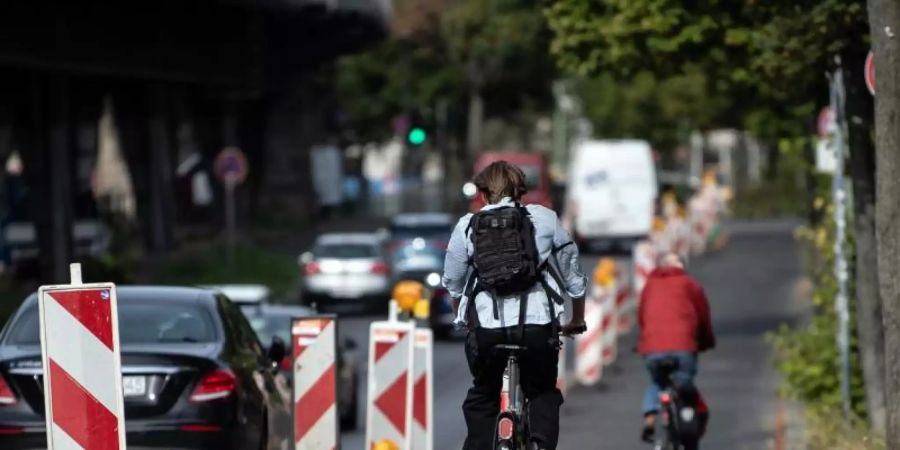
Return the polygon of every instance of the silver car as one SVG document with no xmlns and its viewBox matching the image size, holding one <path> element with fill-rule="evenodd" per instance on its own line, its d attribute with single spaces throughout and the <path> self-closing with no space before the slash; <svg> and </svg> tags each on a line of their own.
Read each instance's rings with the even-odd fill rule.
<svg viewBox="0 0 900 450">
<path fill-rule="evenodd" d="M 347 306 L 361 307 L 368 310 L 386 310 L 390 295 L 391 275 L 384 249 L 384 241 L 380 235 L 371 233 L 330 233 L 319 236 L 311 250 L 301 255 L 299 260 L 302 270 L 301 294 L 304 302 L 308 304 L 314 304 L 321 308 L 341 308 Z"/>
</svg>

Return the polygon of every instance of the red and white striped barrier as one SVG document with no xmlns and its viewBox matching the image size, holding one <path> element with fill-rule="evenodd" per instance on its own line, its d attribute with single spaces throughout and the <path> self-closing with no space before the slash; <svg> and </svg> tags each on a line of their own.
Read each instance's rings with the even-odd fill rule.
<svg viewBox="0 0 900 450">
<path fill-rule="evenodd" d="M 575 359 L 575 378 L 578 383 L 585 386 L 594 386 L 601 380 L 603 373 L 603 360 L 602 356 L 603 336 L 603 330 L 602 326 L 604 317 L 603 307 L 602 303 L 597 301 L 594 294 L 585 299 L 585 321 L 587 328 L 586 332 L 575 337 L 576 354 Z M 594 286 L 593 290 L 598 289 Z"/>
<path fill-rule="evenodd" d="M 431 330 L 426 328 L 416 328 L 415 333 L 413 372 L 413 400 L 412 411 L 413 415 L 412 426 L 412 450 L 433 450 L 433 335 Z"/>
<path fill-rule="evenodd" d="M 39 287 L 40 336 L 44 374 L 44 389 L 48 450 L 122 450 L 126 448 L 122 383 L 116 296 L 115 284 L 109 283 L 82 284 L 80 264 L 71 264 L 71 284 Z"/>
<path fill-rule="evenodd" d="M 635 298 L 639 300 L 648 277 L 656 265 L 656 250 L 649 241 L 642 241 L 635 245 L 633 252 L 633 263 L 634 267 L 633 282 L 633 287 Z"/>
<path fill-rule="evenodd" d="M 634 293 L 633 286 L 633 276 L 634 266 L 632 262 L 627 268 L 620 264 L 616 266 L 615 271 L 616 301 L 616 316 L 617 332 L 620 336 L 629 332 L 634 325 L 634 312 L 630 315 L 622 313 L 625 311 L 636 311 L 636 303 L 637 299 Z"/>
<path fill-rule="evenodd" d="M 414 357 L 414 326 L 412 322 L 391 320 L 374 322 L 370 325 L 370 338 L 368 368 L 368 397 L 367 406 L 366 449 L 370 449 L 379 442 L 390 441 L 401 450 L 412 450 L 413 392 L 412 374 Z"/>
<path fill-rule="evenodd" d="M 601 287 L 597 293 L 598 294 L 597 301 L 600 305 L 602 314 L 601 329 L 601 345 L 602 365 L 608 366 L 614 363 L 617 357 L 618 332 L 619 316 L 616 305 L 616 286 L 614 282 L 609 285 Z"/>
<path fill-rule="evenodd" d="M 338 447 L 339 431 L 336 372 L 337 321 L 335 316 L 319 316 L 292 319 L 293 357 L 293 384 L 294 450 L 334 449 Z"/>
</svg>

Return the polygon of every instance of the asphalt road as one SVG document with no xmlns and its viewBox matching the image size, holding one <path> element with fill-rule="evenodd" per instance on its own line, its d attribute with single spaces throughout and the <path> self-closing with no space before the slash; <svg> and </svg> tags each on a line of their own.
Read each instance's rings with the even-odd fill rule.
<svg viewBox="0 0 900 450">
<path fill-rule="evenodd" d="M 718 345 L 715 350 L 701 357 L 698 385 L 706 397 L 711 409 L 710 429 L 702 445 L 707 449 L 767 449 L 774 440 L 779 402 L 776 394 L 777 376 L 771 365 L 769 348 L 765 341 L 765 334 L 782 323 L 796 320 L 801 310 L 793 298 L 801 273 L 792 234 L 793 222 L 770 222 L 734 223 L 730 228 L 731 240 L 725 249 L 693 260 L 689 270 L 704 286 L 710 299 Z M 570 390 L 563 408 L 560 450 L 590 449 L 595 450 L 624 450 L 648 448 L 638 440 L 641 419 L 639 407 L 646 378 L 640 358 L 631 352 L 636 338 L 631 334 L 620 341 L 618 362 L 606 370 L 601 386 L 593 388 L 575 387 Z M 460 406 L 470 382 L 470 378 L 460 342 L 437 342 L 434 355 L 435 383 L 435 450 L 458 450 L 464 438 L 465 429 Z M 341 320 L 341 333 L 360 342 L 360 361 L 365 361 L 368 324 L 377 317 L 354 317 Z M 342 434 L 342 447 L 351 450 L 364 448 L 364 410 L 360 410 L 360 429 Z M 584 256 L 583 268 L 588 273 L 596 263 L 597 256 Z M 365 375 L 360 388 L 361 399 L 365 399 Z"/>
</svg>

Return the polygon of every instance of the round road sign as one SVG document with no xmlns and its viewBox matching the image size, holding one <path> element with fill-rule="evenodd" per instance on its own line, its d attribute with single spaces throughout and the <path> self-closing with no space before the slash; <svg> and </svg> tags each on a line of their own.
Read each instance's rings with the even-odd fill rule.
<svg viewBox="0 0 900 450">
<path fill-rule="evenodd" d="M 830 106 L 825 106 L 820 112 L 817 119 L 817 132 L 820 137 L 824 138 L 830 135 L 837 128 L 836 118 L 834 112 Z"/>
<path fill-rule="evenodd" d="M 875 70 L 874 55 L 872 51 L 870 51 L 867 56 L 865 63 L 864 69 L 865 77 L 866 84 L 870 92 L 874 97 L 875 93 Z"/>
<path fill-rule="evenodd" d="M 221 181 L 227 184 L 236 185 L 241 184 L 246 178 L 248 171 L 248 165 L 245 157 L 241 150 L 235 147 L 227 147 L 220 152 L 216 157 L 214 166 L 216 174 Z"/>
</svg>

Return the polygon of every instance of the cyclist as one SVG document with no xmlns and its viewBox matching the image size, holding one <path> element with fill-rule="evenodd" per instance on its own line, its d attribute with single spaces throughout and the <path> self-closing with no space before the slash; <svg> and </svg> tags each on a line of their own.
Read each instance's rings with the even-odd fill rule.
<svg viewBox="0 0 900 450">
<path fill-rule="evenodd" d="M 665 388 L 667 380 L 660 379 L 657 362 L 667 359 L 675 359 L 679 367 L 671 376 L 676 385 L 685 389 L 693 389 L 693 380 L 696 375 L 698 366 L 698 353 L 714 348 L 715 342 L 710 315 L 709 303 L 702 287 L 684 269 L 684 262 L 676 253 L 666 252 L 657 259 L 657 268 L 650 273 L 642 293 L 638 310 L 640 332 L 638 349 L 646 364 L 650 379 L 643 402 L 644 425 L 641 439 L 651 443 L 659 406 L 658 402 L 660 391 Z M 700 397 L 698 406 L 701 434 L 706 422 L 705 405 Z"/>
<path fill-rule="evenodd" d="M 495 422 L 500 409 L 499 400 L 506 360 L 494 347 L 499 344 L 520 344 L 528 348 L 519 355 L 522 391 L 530 406 L 528 421 L 531 439 L 530 449 L 551 450 L 556 448 L 559 431 L 559 410 L 564 398 L 556 387 L 558 350 L 557 330 L 567 335 L 584 326 L 584 300 L 586 279 L 580 267 L 578 249 L 567 232 L 562 228 L 554 211 L 538 205 L 522 206 L 519 202 L 526 189 L 526 179 L 521 169 L 505 161 L 498 161 L 488 166 L 473 180 L 486 204 L 477 215 L 467 214 L 461 218 L 452 233 L 446 254 L 443 283 L 453 298 L 457 314 L 456 325 L 468 327 L 465 352 L 474 381 L 462 406 L 468 431 L 463 450 L 488 450 L 493 448 Z M 524 245 L 534 253 L 536 270 L 523 291 L 504 294 L 491 287 L 498 277 L 518 275 L 518 270 L 495 271 L 491 268 L 498 259 L 520 263 L 515 254 L 505 255 L 509 248 L 516 248 L 519 234 L 532 235 Z M 558 320 L 564 308 L 560 303 L 563 291 L 573 300 L 569 322 L 560 328 Z M 502 224 L 509 215 L 526 218 L 518 225 L 531 231 L 516 233 Z M 511 219 L 510 226 L 515 228 L 518 219 Z M 504 233 L 489 238 L 493 232 Z"/>
</svg>

